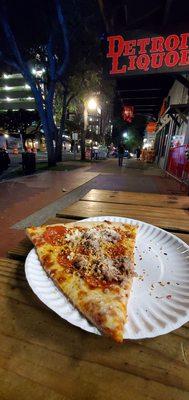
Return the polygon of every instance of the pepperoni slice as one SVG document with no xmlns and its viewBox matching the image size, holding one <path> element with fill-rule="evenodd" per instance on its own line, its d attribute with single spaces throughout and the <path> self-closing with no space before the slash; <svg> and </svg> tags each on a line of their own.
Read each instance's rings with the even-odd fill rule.
<svg viewBox="0 0 189 400">
<path fill-rule="evenodd" d="M 96 277 L 90 276 L 86 276 L 85 275 L 84 280 L 87 282 L 91 289 L 96 289 L 94 288 L 101 287 L 99 288 L 105 289 L 109 287 L 113 282 L 114 284 L 113 280 L 112 282 L 108 282 L 102 281 L 99 279 L 94 278 Z"/>
<path fill-rule="evenodd" d="M 63 226 L 48 226 L 45 231 L 43 236 L 46 242 L 47 242 L 52 245 L 62 245 L 64 241 L 64 237 L 67 231 L 67 229 Z"/>
<path fill-rule="evenodd" d="M 58 255 L 57 260 L 60 265 L 66 268 L 70 268 L 72 267 L 72 263 L 66 256 L 64 252 L 60 252 Z"/>
</svg>

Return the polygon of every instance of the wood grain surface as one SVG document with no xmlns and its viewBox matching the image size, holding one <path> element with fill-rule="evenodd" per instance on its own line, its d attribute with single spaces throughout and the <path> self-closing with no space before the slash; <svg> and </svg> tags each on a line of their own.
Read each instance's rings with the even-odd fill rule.
<svg viewBox="0 0 189 400">
<path fill-rule="evenodd" d="M 126 204 L 145 205 L 155 207 L 177 208 L 182 209 L 189 209 L 189 197 L 187 196 L 168 195 L 148 193 L 129 192 L 104 190 L 92 189 L 81 199 L 83 200 L 101 202 L 113 203 L 122 204 Z"/>
<path fill-rule="evenodd" d="M 119 216 L 131 218 L 143 221 L 163 228 L 180 232 L 189 232 L 189 211 L 187 210 L 166 208 L 164 207 L 160 207 L 144 206 L 123 204 L 109 203 L 99 202 L 85 201 L 81 200 L 57 213 L 57 217 L 67 217 L 80 219 L 81 218 L 86 218 L 96 216 Z"/>
<path fill-rule="evenodd" d="M 109 399 L 128 400 L 132 399 L 143 400 L 160 400 L 164 399 L 177 400 L 187 400 L 189 396 L 189 324 L 170 334 L 157 338 L 138 341 L 125 341 L 121 346 L 104 337 L 91 334 L 71 325 L 59 317 L 40 302 L 32 292 L 25 278 L 23 263 L 19 261 L 7 259 L 0 259 L 0 316 L 1 320 L 0 339 L 1 346 L 0 365 L 0 398 L 5 400 L 20 399 L 42 399 L 47 398 L 53 400 L 65 399 L 70 400 Z"/>
</svg>

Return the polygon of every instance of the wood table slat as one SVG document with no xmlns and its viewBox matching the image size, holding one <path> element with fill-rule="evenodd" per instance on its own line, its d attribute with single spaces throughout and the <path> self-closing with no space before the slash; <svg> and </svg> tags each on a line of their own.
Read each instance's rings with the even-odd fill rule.
<svg viewBox="0 0 189 400">
<path fill-rule="evenodd" d="M 24 267 L 22 262 L 0 258 L 0 316 L 1 320 L 0 341 L 1 345 L 0 368 L 0 398 L 3 393 L 6 400 L 23 398 L 28 400 L 31 398 L 24 395 L 24 390 L 28 389 L 33 400 L 42 399 L 46 394 L 48 389 L 52 400 L 66 399 L 75 400 L 79 398 L 86 399 L 93 398 L 94 386 L 99 400 L 129 400 L 133 398 L 137 400 L 154 400 L 171 399 L 187 400 L 189 393 L 189 371 L 186 357 L 189 352 L 189 328 L 187 337 L 182 337 L 173 333 L 153 339 L 149 339 L 138 341 L 125 341 L 122 345 L 118 345 L 105 337 L 100 337 L 84 331 L 66 322 L 42 304 L 31 291 L 27 282 L 23 288 L 18 281 L 18 271 Z M 2 269 L 6 264 L 12 273 L 7 281 L 6 286 L 1 274 Z M 6 378 L 1 373 L 6 370 Z M 178 329 L 175 333 L 179 333 Z M 30 385 L 32 381 L 32 389 Z"/>
<path fill-rule="evenodd" d="M 112 203 L 94 202 L 88 201 L 79 201 L 57 213 L 57 217 L 68 217 L 80 219 L 85 218 L 96 216 L 119 216 L 131 218 L 143 221 L 160 227 L 166 229 L 174 231 L 183 232 L 189 232 L 189 213 L 187 210 L 177 209 L 171 210 L 173 209 L 166 208 L 146 206 L 142 206 L 122 204 L 117 205 L 117 204 Z"/>
<path fill-rule="evenodd" d="M 66 224 L 72 222 L 76 221 L 73 219 L 70 220 L 70 218 L 64 218 L 64 219 L 56 217 L 52 217 L 45 221 L 43 225 L 59 224 L 63 224 L 61 223 Z"/>
<path fill-rule="evenodd" d="M 81 199 L 84 201 L 105 202 L 109 203 L 141 205 L 145 205 L 155 207 L 177 208 L 180 209 L 189 209 L 189 196 L 166 195 L 162 194 L 144 193 L 132 192 L 116 191 L 104 190 L 92 189 Z"/>
</svg>

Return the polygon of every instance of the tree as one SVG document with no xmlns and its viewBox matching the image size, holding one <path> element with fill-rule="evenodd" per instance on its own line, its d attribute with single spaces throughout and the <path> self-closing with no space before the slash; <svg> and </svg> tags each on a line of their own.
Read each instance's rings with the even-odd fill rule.
<svg viewBox="0 0 189 400">
<path fill-rule="evenodd" d="M 45 43 L 40 46 L 40 52 L 37 53 L 35 61 L 36 74 L 32 74 L 27 52 L 24 51 L 21 45 L 19 46 L 10 24 L 9 20 L 8 10 L 4 0 L 1 4 L 0 15 L 0 23 L 4 36 L 4 40 L 6 44 L 6 48 L 0 50 L 0 56 L 1 60 L 16 70 L 21 73 L 30 86 L 35 99 L 38 112 L 42 123 L 47 146 L 48 160 L 49 165 L 54 165 L 56 161 L 57 148 L 59 144 L 59 133 L 54 120 L 53 113 L 53 102 L 56 83 L 62 81 L 68 65 L 69 55 L 69 45 L 67 29 L 64 15 L 61 3 L 61 0 L 54 0 L 53 4 L 54 6 L 52 17 L 49 23 L 49 27 L 46 31 Z M 56 47 L 57 33 L 57 26 L 59 29 L 59 36 L 61 33 L 62 41 L 62 45 L 58 52 Z M 45 64 L 45 70 L 43 68 Z"/>
<path fill-rule="evenodd" d="M 86 65 L 85 60 L 81 60 L 83 61 L 77 67 L 77 72 L 74 74 L 69 76 L 66 85 L 66 92 L 64 92 L 64 98 L 62 115 L 60 129 L 61 133 L 64 130 L 67 111 L 82 115 L 84 114 L 84 110 L 86 106 L 86 102 L 88 98 L 95 93 L 98 93 L 100 89 L 100 73 L 95 71 L 92 65 Z M 81 151 L 82 159 L 85 160 L 85 137 L 86 131 L 83 125 L 83 129 L 81 131 Z"/>
<path fill-rule="evenodd" d="M 56 120 L 59 121 L 61 133 L 63 134 L 67 120 L 68 111 L 84 117 L 84 111 L 86 99 L 91 96 L 97 95 L 99 100 L 104 100 L 102 93 L 102 82 L 104 79 L 102 73 L 102 68 L 104 60 L 104 55 L 102 49 L 102 33 L 104 27 L 99 9 L 95 1 L 86 2 L 85 0 L 75 1 L 74 2 L 74 19 L 72 16 L 72 22 L 75 26 L 71 26 L 69 38 L 70 42 L 70 48 L 75 50 L 70 57 L 72 61 L 69 66 L 69 71 L 64 77 L 63 81 L 57 87 L 55 99 L 55 108 Z M 84 124 L 81 132 L 82 144 L 82 155 L 85 156 L 84 147 L 84 138 L 86 131 L 84 132 Z M 79 46 L 78 43 L 78 37 L 79 39 Z"/>
<path fill-rule="evenodd" d="M 66 124 L 70 126 L 73 125 L 68 123 L 67 118 L 67 113 L 75 115 L 74 119 L 79 123 L 79 129 L 81 133 L 81 141 L 83 160 L 85 155 L 84 146 L 86 133 L 87 133 L 81 125 L 81 116 L 83 116 L 86 103 L 89 98 L 95 96 L 102 111 L 101 118 L 101 135 L 102 133 L 101 141 L 105 142 L 104 136 L 107 132 L 107 128 L 109 125 L 109 121 L 111 117 L 111 106 L 110 99 L 113 95 L 114 87 L 114 82 L 105 80 L 102 74 L 102 69 L 98 65 L 83 60 L 75 65 L 75 70 L 67 79 L 65 92 L 64 87 L 59 85 L 57 87 L 55 99 L 55 111 L 56 119 L 60 125 L 60 129 L 63 135 Z"/>
</svg>

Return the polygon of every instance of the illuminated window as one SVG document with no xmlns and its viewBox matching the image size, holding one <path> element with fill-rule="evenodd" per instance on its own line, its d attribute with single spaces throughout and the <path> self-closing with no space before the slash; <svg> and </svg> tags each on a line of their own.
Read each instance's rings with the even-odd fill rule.
<svg viewBox="0 0 189 400">
<path fill-rule="evenodd" d="M 6 85 L 2 87 L 0 87 L 0 91 L 20 91 L 25 90 L 23 91 L 28 90 L 26 91 L 30 90 L 30 86 L 26 84 L 25 85 L 15 86 L 10 86 Z"/>
<path fill-rule="evenodd" d="M 20 74 L 8 74 L 4 73 L 3 76 L 4 79 L 9 79 L 22 78 L 22 75 Z"/>
</svg>

